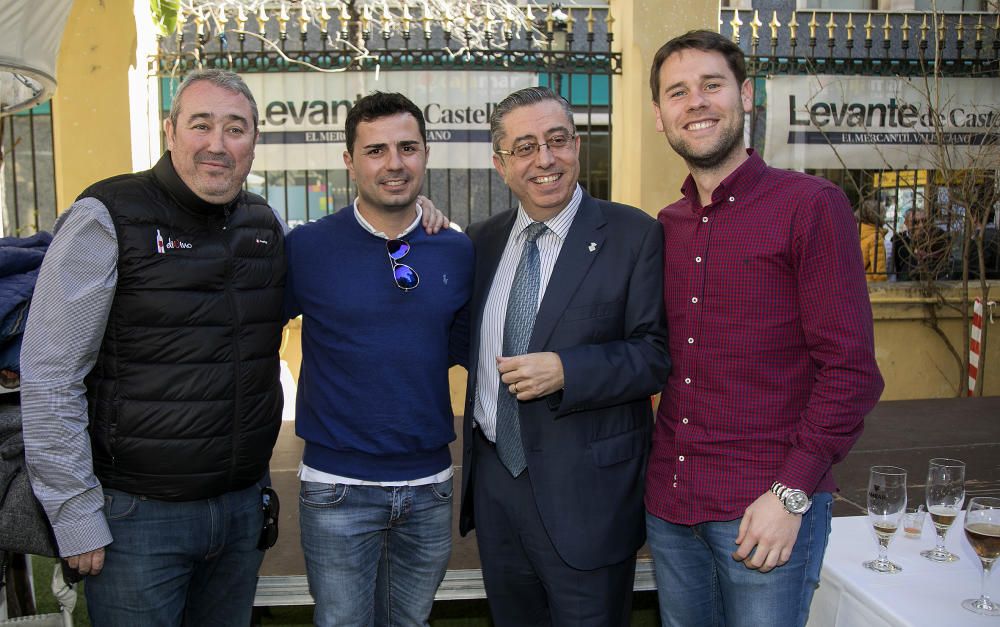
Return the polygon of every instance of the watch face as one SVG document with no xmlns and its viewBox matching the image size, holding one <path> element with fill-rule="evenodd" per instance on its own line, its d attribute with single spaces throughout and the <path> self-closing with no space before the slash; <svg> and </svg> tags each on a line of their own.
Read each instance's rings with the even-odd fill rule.
<svg viewBox="0 0 1000 627">
<path fill-rule="evenodd" d="M 785 498 L 785 505 L 787 510 L 793 513 L 802 513 L 808 509 L 809 504 L 809 500 L 806 494 L 800 490 L 790 490 Z"/>
</svg>

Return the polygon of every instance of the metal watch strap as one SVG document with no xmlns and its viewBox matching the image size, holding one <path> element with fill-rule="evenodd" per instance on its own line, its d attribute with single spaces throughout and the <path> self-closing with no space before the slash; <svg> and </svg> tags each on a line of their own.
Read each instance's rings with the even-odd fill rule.
<svg viewBox="0 0 1000 627">
<path fill-rule="evenodd" d="M 784 501 L 784 494 L 789 488 L 780 482 L 775 480 L 770 487 L 770 491 L 782 501 L 782 504 Z"/>
<path fill-rule="evenodd" d="M 771 486 L 770 491 L 778 497 L 782 505 L 790 515 L 799 515 L 803 514 L 809 510 L 811 506 L 811 501 L 802 490 L 798 490 L 787 486 L 776 480 Z M 799 512 L 792 509 L 787 500 L 788 496 L 796 492 L 800 493 L 805 496 L 805 508 Z"/>
</svg>

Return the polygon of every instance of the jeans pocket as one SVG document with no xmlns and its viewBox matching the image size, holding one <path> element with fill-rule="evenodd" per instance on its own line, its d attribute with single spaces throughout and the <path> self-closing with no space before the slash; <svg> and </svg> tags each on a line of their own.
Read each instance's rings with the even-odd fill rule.
<svg viewBox="0 0 1000 627">
<path fill-rule="evenodd" d="M 453 476 L 442 482 L 433 484 L 430 485 L 431 491 L 435 498 L 441 501 L 447 502 L 452 500 L 453 494 Z"/>
<path fill-rule="evenodd" d="M 300 489 L 300 503 L 305 506 L 319 508 L 333 507 L 339 505 L 346 499 L 350 486 L 343 484 L 332 484 L 308 481 L 302 481 Z"/>
<path fill-rule="evenodd" d="M 139 497 L 120 491 L 111 492 L 105 489 L 104 498 L 104 511 L 105 515 L 108 520 L 120 520 L 131 516 L 137 509 L 140 499 Z"/>
</svg>

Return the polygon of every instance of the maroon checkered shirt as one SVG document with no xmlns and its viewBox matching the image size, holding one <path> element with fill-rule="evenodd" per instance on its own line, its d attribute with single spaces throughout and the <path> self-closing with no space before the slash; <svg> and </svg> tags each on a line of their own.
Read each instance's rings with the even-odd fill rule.
<svg viewBox="0 0 1000 627">
<path fill-rule="evenodd" d="M 809 493 L 836 490 L 830 467 L 844 458 L 863 430 L 863 419 L 879 398 L 884 385 L 874 357 L 872 312 L 866 285 L 856 225 L 844 192 L 824 179 L 770 168 L 751 150 L 750 157 L 715 189 L 710 206 L 702 208 L 690 176 L 682 188 L 684 198 L 659 212 L 665 235 L 665 302 L 673 367 L 658 410 L 647 478 L 646 507 L 651 514 L 678 524 L 734 520 L 776 480 Z"/>
</svg>

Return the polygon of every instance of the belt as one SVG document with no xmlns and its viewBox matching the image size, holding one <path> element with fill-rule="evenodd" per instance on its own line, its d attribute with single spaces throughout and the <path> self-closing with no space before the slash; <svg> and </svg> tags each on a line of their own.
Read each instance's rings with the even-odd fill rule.
<svg viewBox="0 0 1000 627">
<path fill-rule="evenodd" d="M 490 448 L 496 450 L 496 444 L 488 439 L 485 435 L 482 428 L 477 426 L 474 430 L 478 440 Z"/>
</svg>

